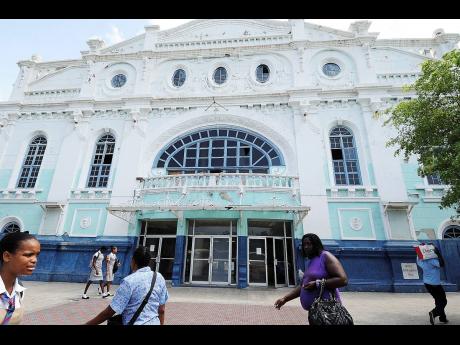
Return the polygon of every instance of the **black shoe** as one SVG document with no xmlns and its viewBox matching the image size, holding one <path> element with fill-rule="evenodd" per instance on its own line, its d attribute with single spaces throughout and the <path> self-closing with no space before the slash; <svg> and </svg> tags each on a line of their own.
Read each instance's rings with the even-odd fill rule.
<svg viewBox="0 0 460 345">
<path fill-rule="evenodd" d="M 448 323 L 450 321 L 446 319 L 441 320 L 440 318 L 439 321 L 444 324 Z"/>
<path fill-rule="evenodd" d="M 432 311 L 429 312 L 429 317 L 431 325 L 432 325 L 436 324 L 434 322 L 435 318 L 434 315 Z"/>
</svg>

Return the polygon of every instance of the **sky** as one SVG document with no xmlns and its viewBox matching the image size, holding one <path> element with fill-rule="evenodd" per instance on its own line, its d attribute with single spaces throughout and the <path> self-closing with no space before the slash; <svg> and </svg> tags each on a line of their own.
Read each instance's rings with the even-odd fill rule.
<svg viewBox="0 0 460 345">
<path fill-rule="evenodd" d="M 77 59 L 81 57 L 81 51 L 89 49 L 85 41 L 92 37 L 98 37 L 103 39 L 107 45 L 114 44 L 143 33 L 145 25 L 160 25 L 160 30 L 166 30 L 191 21 L 191 19 L 0 19 L 0 46 L 2 50 L 0 57 L 0 101 L 7 101 L 10 95 L 19 70 L 16 62 L 27 59 L 34 55 L 39 55 L 43 61 Z M 378 39 L 391 38 L 431 38 L 435 29 L 442 28 L 448 33 L 460 33 L 460 19 L 367 19 L 372 22 L 369 32 L 380 32 Z M 306 22 L 330 27 L 341 30 L 348 30 L 350 23 L 360 19 L 305 19 Z"/>
</svg>

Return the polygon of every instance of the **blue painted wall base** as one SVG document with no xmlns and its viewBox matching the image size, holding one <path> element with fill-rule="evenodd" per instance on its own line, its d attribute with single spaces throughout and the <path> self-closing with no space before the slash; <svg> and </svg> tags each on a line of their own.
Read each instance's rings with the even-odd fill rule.
<svg viewBox="0 0 460 345">
<path fill-rule="evenodd" d="M 341 262 L 349 278 L 349 284 L 341 291 L 396 292 L 426 292 L 423 282 L 423 272 L 418 267 L 419 279 L 404 279 L 402 270 L 401 263 L 416 263 L 416 255 L 413 246 L 419 242 L 411 241 L 359 241 L 323 240 L 324 247 L 334 254 Z M 107 247 L 114 245 L 118 247 L 118 257 L 122 264 L 114 279 L 114 284 L 119 284 L 122 278 L 130 274 L 130 262 L 137 243 L 137 237 L 72 238 L 68 237 L 44 236 L 37 236 L 41 244 L 41 252 L 35 272 L 30 276 L 23 276 L 22 280 L 29 280 L 71 282 L 83 283 L 87 281 L 90 272 L 89 265 L 92 255 L 103 245 Z M 450 292 L 459 291 L 460 281 L 460 271 L 457 266 L 460 261 L 460 240 L 440 240 L 432 242 L 440 249 L 446 264 L 441 273 L 441 278 L 445 290 Z M 238 236 L 238 247 L 237 288 L 248 288 L 247 251 L 247 236 Z M 172 281 L 173 286 L 179 286 L 183 284 L 182 277 L 184 268 L 185 236 L 176 236 L 176 250 Z M 296 255 L 296 268 L 304 271 L 304 261 L 300 251 L 300 239 L 295 239 Z M 105 264 L 102 271 L 105 275 Z"/>
<path fill-rule="evenodd" d="M 109 250 L 103 254 L 108 254 L 111 246 L 116 246 L 118 249 L 117 257 L 122 264 L 114 277 L 114 284 L 119 284 L 122 278 L 126 276 L 131 272 L 130 263 L 137 241 L 137 237 L 115 237 L 93 238 L 77 238 L 57 236 L 36 236 L 41 245 L 41 250 L 36 269 L 31 276 L 21 276 L 22 280 L 52 281 L 83 283 L 87 281 L 90 273 L 89 265 L 93 254 L 102 246 L 106 246 Z M 103 274 L 105 277 L 105 264 L 103 264 Z"/>
</svg>

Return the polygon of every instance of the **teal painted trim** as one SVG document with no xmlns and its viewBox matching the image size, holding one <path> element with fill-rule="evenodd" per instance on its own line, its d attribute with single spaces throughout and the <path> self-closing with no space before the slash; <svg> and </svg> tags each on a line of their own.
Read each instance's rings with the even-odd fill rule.
<svg viewBox="0 0 460 345">
<path fill-rule="evenodd" d="M 241 212 L 241 216 L 238 220 L 237 225 L 237 236 L 242 236 L 247 237 L 248 235 L 248 220 L 247 213 L 245 212 Z"/>
<path fill-rule="evenodd" d="M 412 219 L 416 233 L 421 230 L 428 229 L 434 229 L 434 235 L 438 236 L 437 232 L 439 228 L 444 222 L 448 221 L 451 217 L 456 215 L 456 211 L 452 208 L 446 209 L 440 209 L 440 203 L 426 203 L 422 201 L 424 200 L 419 200 L 419 204 L 414 207 L 412 211 Z"/>
<path fill-rule="evenodd" d="M 188 232 L 188 222 L 185 218 L 181 217 L 178 219 L 177 226 L 176 236 L 187 236 Z"/>
<path fill-rule="evenodd" d="M 403 177 L 406 187 L 407 190 L 414 190 L 416 187 L 416 185 L 421 185 L 425 184 L 423 178 L 418 175 L 418 167 L 419 167 L 417 163 L 402 163 L 401 166 L 401 170 L 403 174 Z"/>
<path fill-rule="evenodd" d="M 177 219 L 177 216 L 173 213 L 169 211 L 140 211 L 138 214 L 138 219 L 141 220 L 153 219 L 157 220 L 168 219 Z"/>
<path fill-rule="evenodd" d="M 367 167 L 368 168 L 368 172 L 371 186 L 372 185 L 376 185 L 375 175 L 372 163 L 369 163 Z"/>
<path fill-rule="evenodd" d="M 258 219 L 263 220 L 269 219 L 284 220 L 293 220 L 293 214 L 291 213 L 280 211 L 244 211 L 245 215 L 247 219 L 254 220 Z"/>
<path fill-rule="evenodd" d="M 342 235 L 340 229 L 338 209 L 369 209 L 372 220 L 376 240 L 385 240 L 386 238 L 383 221 L 381 214 L 380 206 L 379 202 L 371 203 L 362 202 L 358 203 L 344 203 L 328 202 L 329 214 L 329 218 L 332 236 L 333 239 L 342 239 Z M 353 239 L 353 237 L 361 239 L 369 237 L 371 232 L 366 229 L 369 225 L 367 218 L 363 221 L 363 230 L 350 232 L 351 231 L 345 230 L 350 226 L 344 222 L 349 218 L 349 214 L 341 213 L 342 223 L 342 227 L 344 230 L 344 235 Z M 359 214 L 355 214 L 361 218 L 368 214 L 368 213 L 359 212 L 361 210 L 356 210 Z"/>
<path fill-rule="evenodd" d="M 41 189 L 44 191 L 41 193 L 37 194 L 37 199 L 40 201 L 45 201 L 47 200 L 52 181 L 55 169 L 45 169 L 41 168 L 39 172 L 39 177 L 35 187 L 37 189 Z"/>
<path fill-rule="evenodd" d="M 142 201 L 146 204 L 152 204 L 162 206 L 166 209 L 171 205 L 207 205 L 212 204 L 218 206 L 239 205 L 237 204 L 248 205 L 289 205 L 296 206 L 300 205 L 300 196 L 293 198 L 292 194 L 292 190 L 288 189 L 281 191 L 272 192 L 260 191 L 248 191 L 241 196 L 238 190 L 232 187 L 232 190 L 218 192 L 216 191 L 197 191 L 191 190 L 184 195 L 181 191 L 162 193 L 148 194 L 143 197 Z"/>
<path fill-rule="evenodd" d="M 109 204 L 79 203 L 69 203 L 63 231 L 66 232 L 72 236 L 101 236 L 103 235 L 108 213 L 106 208 Z M 82 228 L 80 224 L 81 219 L 91 217 L 91 224 L 86 228 Z"/>
<path fill-rule="evenodd" d="M 8 188 L 8 184 L 12 173 L 12 169 L 0 169 L 0 189 L 4 189 Z"/>
<path fill-rule="evenodd" d="M 5 204 L 1 203 L 0 206 L 0 219 L 7 217 L 17 217 L 23 222 L 24 226 L 23 230 L 28 231 L 32 234 L 38 234 L 44 213 L 43 209 L 39 205 L 31 204 L 23 204 L 17 203 L 13 204 Z"/>
<path fill-rule="evenodd" d="M 214 211 L 204 210 L 200 210 L 198 211 L 184 211 L 184 218 L 191 219 L 237 219 L 241 216 L 240 215 L 239 211 Z"/>
<path fill-rule="evenodd" d="M 293 220 L 294 234 L 294 239 L 296 239 L 301 240 L 304 234 L 303 222 L 300 221 L 300 222 Z"/>
</svg>

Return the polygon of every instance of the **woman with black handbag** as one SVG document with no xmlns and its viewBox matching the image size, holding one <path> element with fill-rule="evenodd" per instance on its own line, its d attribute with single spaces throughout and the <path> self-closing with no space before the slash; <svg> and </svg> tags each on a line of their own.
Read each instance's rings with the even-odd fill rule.
<svg viewBox="0 0 460 345">
<path fill-rule="evenodd" d="M 316 234 L 310 233 L 304 235 L 302 239 L 302 254 L 310 260 L 306 269 L 301 284 L 290 293 L 275 302 L 275 306 L 278 310 L 287 302 L 296 298 L 300 297 L 302 307 L 309 312 L 309 325 L 352 325 L 353 321 L 350 315 L 341 303 L 338 288 L 348 285 L 348 279 L 343 267 L 337 258 L 331 253 L 325 250 L 319 237 Z"/>
<path fill-rule="evenodd" d="M 145 247 L 138 247 L 135 251 L 131 263 L 131 268 L 133 273 L 123 279 L 110 305 L 95 317 L 85 324 L 96 325 L 108 320 L 109 325 L 164 325 L 165 309 L 165 304 L 169 297 L 165 281 L 161 273 L 152 271 L 149 265 L 151 261 L 150 251 Z"/>
</svg>

